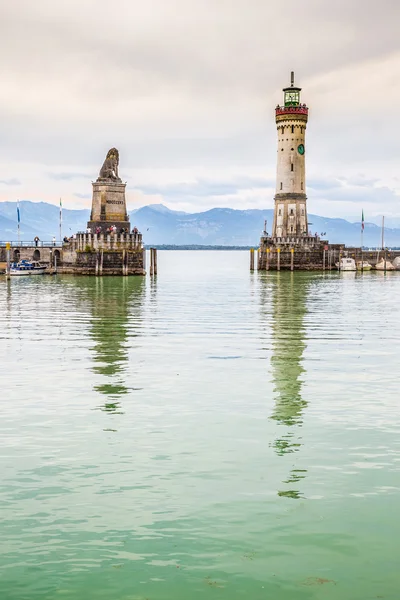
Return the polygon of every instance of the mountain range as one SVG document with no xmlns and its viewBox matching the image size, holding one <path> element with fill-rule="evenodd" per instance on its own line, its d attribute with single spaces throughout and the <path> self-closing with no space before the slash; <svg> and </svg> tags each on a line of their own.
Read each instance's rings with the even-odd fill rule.
<svg viewBox="0 0 400 600">
<path fill-rule="evenodd" d="M 172 210 L 161 204 L 145 206 L 129 212 L 132 228 L 135 224 L 143 234 L 143 239 L 146 245 L 193 245 L 254 246 L 258 244 L 265 220 L 267 220 L 267 231 L 271 230 L 273 210 L 216 208 L 202 212 L 192 213 Z M 32 240 L 37 234 L 42 241 L 50 240 L 53 235 L 59 238 L 59 206 L 42 202 L 20 201 L 21 222 L 20 227 L 20 236 L 22 241 Z M 315 215 L 309 215 L 311 233 L 326 233 L 323 237 L 333 243 L 342 243 L 348 245 L 360 245 L 361 223 L 352 223 L 342 219 L 322 217 Z M 17 202 L 0 202 L 0 241 L 13 241 L 17 239 Z M 85 230 L 90 214 L 89 209 L 74 210 L 62 209 L 62 235 L 70 235 L 75 232 Z M 375 247 L 381 245 L 381 228 L 373 223 L 365 223 L 364 246 Z M 400 229 L 385 228 L 385 245 L 391 247 L 400 246 Z"/>
</svg>

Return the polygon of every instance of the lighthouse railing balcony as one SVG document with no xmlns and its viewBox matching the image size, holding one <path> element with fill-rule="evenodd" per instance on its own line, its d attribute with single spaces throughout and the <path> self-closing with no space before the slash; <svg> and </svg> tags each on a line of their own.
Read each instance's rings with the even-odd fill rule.
<svg viewBox="0 0 400 600">
<path fill-rule="evenodd" d="M 308 107 L 304 104 L 298 104 L 300 105 L 292 106 L 283 106 L 277 105 L 275 110 L 277 117 L 278 115 L 291 114 L 299 114 L 308 115 Z"/>
</svg>

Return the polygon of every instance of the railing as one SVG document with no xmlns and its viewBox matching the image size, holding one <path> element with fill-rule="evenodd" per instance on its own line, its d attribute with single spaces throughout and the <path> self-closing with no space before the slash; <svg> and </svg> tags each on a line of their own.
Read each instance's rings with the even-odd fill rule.
<svg viewBox="0 0 400 600">
<path fill-rule="evenodd" d="M 301 104 L 297 106 L 277 106 L 275 110 L 277 116 L 280 115 L 293 113 L 296 114 L 301 114 L 308 115 L 308 108 L 305 104 L 301 105 Z"/>
<path fill-rule="evenodd" d="M 5 247 L 7 243 L 10 243 L 11 247 L 16 248 L 32 247 L 43 248 L 52 248 L 50 247 L 62 248 L 63 243 L 62 242 L 40 241 L 37 242 L 33 241 L 14 241 L 8 242 L 4 241 L 0 241 L 0 247 Z"/>
<path fill-rule="evenodd" d="M 294 236 L 276 237 L 270 237 L 262 234 L 261 238 L 266 244 L 271 243 L 272 245 L 305 246 L 313 246 L 318 245 L 322 242 L 319 236 L 306 236 L 298 237 Z"/>
<path fill-rule="evenodd" d="M 143 248 L 142 237 L 142 233 L 109 233 L 105 234 L 101 233 L 97 234 L 80 232 L 69 238 L 69 241 L 64 246 L 69 247 L 73 250 L 84 251 L 88 248 L 95 250 L 108 249 L 112 250 L 125 249 L 132 249 L 137 250 Z"/>
</svg>

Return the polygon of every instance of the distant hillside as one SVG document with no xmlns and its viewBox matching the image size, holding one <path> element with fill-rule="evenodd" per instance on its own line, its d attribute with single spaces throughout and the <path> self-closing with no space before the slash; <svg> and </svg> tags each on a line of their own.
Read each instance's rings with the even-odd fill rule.
<svg viewBox="0 0 400 600">
<path fill-rule="evenodd" d="M 132 226 L 136 225 L 143 234 L 143 238 L 146 244 L 163 245 L 207 245 L 230 246 L 254 246 L 258 244 L 265 218 L 268 221 L 267 229 L 271 231 L 273 213 L 272 209 L 260 210 L 253 209 L 245 210 L 237 210 L 226 208 L 217 208 L 197 213 L 187 213 L 172 210 L 162 205 L 149 205 L 129 212 Z M 43 240 L 50 240 L 54 234 L 58 238 L 59 226 L 59 207 L 45 202 L 35 203 L 23 200 L 20 204 L 21 220 L 21 240 L 32 240 L 36 234 Z M 333 243 L 343 243 L 347 245 L 360 245 L 360 223 L 351 223 L 343 219 L 334 219 L 309 214 L 311 232 L 326 233 L 326 239 Z M 16 202 L 0 202 L 0 240 L 17 240 Z M 89 209 L 79 210 L 71 210 L 63 208 L 63 235 L 68 235 L 85 229 L 90 213 Z M 380 226 L 370 223 L 365 223 L 364 244 L 368 246 L 379 246 L 381 238 Z M 385 243 L 389 246 L 400 246 L 400 229 L 389 229 L 385 229 Z"/>
</svg>

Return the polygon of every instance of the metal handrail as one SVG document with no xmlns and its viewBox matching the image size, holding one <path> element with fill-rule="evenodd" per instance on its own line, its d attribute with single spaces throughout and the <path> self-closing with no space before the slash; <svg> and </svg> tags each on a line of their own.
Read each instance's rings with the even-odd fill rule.
<svg viewBox="0 0 400 600">
<path fill-rule="evenodd" d="M 62 248 L 63 243 L 61 242 L 42 241 L 38 241 L 37 245 L 34 241 L 12 241 L 10 242 L 0 241 L 0 247 L 5 247 L 7 243 L 10 243 L 11 247 L 17 248 L 20 247 L 33 247 L 42 248 L 46 247 L 51 248 L 51 247 Z"/>
</svg>

